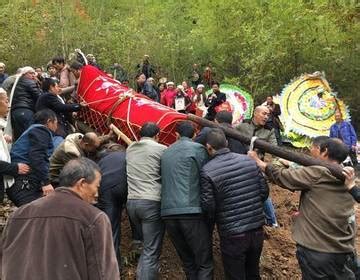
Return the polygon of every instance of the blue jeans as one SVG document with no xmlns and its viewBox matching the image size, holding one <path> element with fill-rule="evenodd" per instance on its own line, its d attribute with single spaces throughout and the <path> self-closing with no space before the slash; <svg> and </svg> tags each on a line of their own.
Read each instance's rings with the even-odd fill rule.
<svg viewBox="0 0 360 280">
<path fill-rule="evenodd" d="M 141 280 L 154 280 L 159 278 L 158 272 L 159 270 L 159 260 L 165 228 L 160 215 L 160 202 L 158 201 L 135 199 L 129 199 L 127 202 L 127 208 L 128 214 L 135 225 L 136 226 L 140 225 L 142 230 L 143 240 L 143 251 L 140 257 L 137 268 L 137 275 L 136 279 Z"/>
<path fill-rule="evenodd" d="M 266 224 L 271 226 L 272 225 L 276 224 L 277 222 L 275 211 L 272 201 L 270 197 L 268 197 L 266 201 L 264 203 L 264 211 L 266 219 Z"/>
</svg>

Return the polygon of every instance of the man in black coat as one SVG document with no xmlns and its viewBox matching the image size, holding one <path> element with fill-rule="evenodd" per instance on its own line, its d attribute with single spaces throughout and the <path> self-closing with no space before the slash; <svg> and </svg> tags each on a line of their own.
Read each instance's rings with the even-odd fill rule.
<svg viewBox="0 0 360 280">
<path fill-rule="evenodd" d="M 121 217 L 123 206 L 125 205 L 127 197 L 127 185 L 126 162 L 126 153 L 124 148 L 118 144 L 112 143 L 107 145 L 101 153 L 98 163 L 102 174 L 102 178 L 99 190 L 99 195 L 97 207 L 106 213 L 111 223 L 115 251 L 119 266 L 121 266 L 120 241 L 121 241 Z"/>
<path fill-rule="evenodd" d="M 225 93 L 220 92 L 220 86 L 218 82 L 214 82 L 213 81 L 212 86 L 213 93 L 210 94 L 205 102 L 205 106 L 208 107 L 208 111 L 206 116 L 205 118 L 212 121 L 213 120 L 214 120 L 216 113 L 216 107 L 217 107 L 226 101 L 226 97 Z"/>
<path fill-rule="evenodd" d="M 270 128 L 271 130 L 273 127 L 275 134 L 278 146 L 282 145 L 282 141 L 280 131 L 282 127 L 282 124 L 279 117 L 281 114 L 281 110 L 280 105 L 273 102 L 273 97 L 271 96 L 267 96 L 265 106 L 269 109 L 270 113 L 268 120 L 267 118 L 266 126 Z"/>
<path fill-rule="evenodd" d="M 14 140 L 18 139 L 23 132 L 32 124 L 32 119 L 35 112 L 35 105 L 39 96 L 42 93 L 36 82 L 36 74 L 35 70 L 31 67 L 26 67 L 22 68 L 22 76 L 19 80 L 15 88 L 11 106 L 11 119 L 13 130 L 13 136 Z"/>
<path fill-rule="evenodd" d="M 203 166 L 201 173 L 201 206 L 208 219 L 216 222 L 221 242 L 220 244 L 226 279 L 260 279 L 259 270 L 259 262 L 263 245 L 263 230 L 262 228 L 265 223 L 265 218 L 263 210 L 264 202 L 268 196 L 269 190 L 267 185 L 255 161 L 245 155 L 233 153 L 227 148 L 227 141 L 223 132 L 218 129 L 214 129 L 207 134 L 207 148 L 208 152 L 212 158 L 208 163 Z"/>
</svg>

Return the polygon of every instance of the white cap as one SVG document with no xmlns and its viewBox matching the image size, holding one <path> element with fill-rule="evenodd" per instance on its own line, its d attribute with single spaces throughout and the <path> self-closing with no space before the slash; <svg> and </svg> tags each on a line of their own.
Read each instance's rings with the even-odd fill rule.
<svg viewBox="0 0 360 280">
<path fill-rule="evenodd" d="M 26 74 L 30 72 L 35 72 L 35 70 L 30 66 L 26 66 L 22 68 L 21 67 L 21 72 L 22 74 Z"/>
<path fill-rule="evenodd" d="M 205 88 L 206 87 L 202 84 L 198 84 L 197 87 L 197 89 L 201 88 Z"/>
</svg>

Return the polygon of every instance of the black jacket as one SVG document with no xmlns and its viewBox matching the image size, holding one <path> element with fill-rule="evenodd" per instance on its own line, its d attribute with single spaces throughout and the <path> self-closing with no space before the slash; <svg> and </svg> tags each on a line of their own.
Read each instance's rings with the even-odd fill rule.
<svg viewBox="0 0 360 280">
<path fill-rule="evenodd" d="M 100 194 L 110 189 L 116 188 L 118 193 L 121 198 L 127 198 L 127 184 L 126 161 L 126 155 L 125 151 L 123 152 L 108 152 L 99 160 L 98 164 L 101 170 L 102 176 L 100 187 Z"/>
<path fill-rule="evenodd" d="M 247 154 L 248 150 L 247 146 L 242 143 L 238 140 L 227 136 L 228 146 L 231 152 L 237 153 L 240 154 Z M 210 127 L 205 127 L 203 128 L 202 128 L 199 134 L 195 137 L 194 142 L 200 143 L 201 144 L 205 146 L 206 144 L 206 140 L 208 132 L 212 130 Z M 228 128 L 232 128 L 231 124 L 226 123 L 222 123 L 218 125 Z"/>
<path fill-rule="evenodd" d="M 40 96 L 42 92 L 35 81 L 24 77 L 21 77 L 18 82 L 15 89 L 11 107 L 12 110 L 20 108 L 24 108 L 29 109 L 33 111 L 35 111 L 35 105 L 39 96 Z"/>
<path fill-rule="evenodd" d="M 225 93 L 220 92 L 216 94 L 216 97 L 211 97 L 212 95 L 211 93 L 205 102 L 205 106 L 208 107 L 208 112 L 206 116 L 206 118 L 210 120 L 214 120 L 216 113 L 216 112 L 215 108 L 220 105 L 226 101 L 226 97 Z"/>
<path fill-rule="evenodd" d="M 15 177 L 18 175 L 18 167 L 17 163 L 10 163 L 5 161 L 1 161 L 0 159 L 0 204 L 3 200 L 4 196 L 4 185 L 3 176 L 5 175 L 9 175 Z"/>
<path fill-rule="evenodd" d="M 237 235 L 263 226 L 265 220 L 263 210 L 263 204 L 269 193 L 268 187 L 260 171 L 255 162 L 247 156 L 233 153 L 229 149 L 225 148 L 217 151 L 213 158 L 202 168 L 201 175 L 201 206 L 206 216 L 211 220 L 215 220 L 217 224 L 220 237 L 225 237 Z"/>
<path fill-rule="evenodd" d="M 150 83 L 146 81 L 141 90 L 141 93 L 153 100 L 157 102 L 160 102 L 160 98 L 158 92 L 157 92 L 155 87 Z"/>
<path fill-rule="evenodd" d="M 44 109 L 51 109 L 56 113 L 58 121 L 58 129 L 55 133 L 65 138 L 68 133 L 68 121 L 72 118 L 68 113 L 73 112 L 80 111 L 81 107 L 79 104 L 65 104 L 61 102 L 59 98 L 55 95 L 48 92 L 41 95 L 38 99 L 36 105 L 36 111 Z"/>
</svg>

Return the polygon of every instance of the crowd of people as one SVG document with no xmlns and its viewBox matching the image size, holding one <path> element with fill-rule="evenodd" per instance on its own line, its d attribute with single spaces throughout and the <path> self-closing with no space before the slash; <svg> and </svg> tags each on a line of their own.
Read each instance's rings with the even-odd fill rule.
<svg viewBox="0 0 360 280">
<path fill-rule="evenodd" d="M 22 67 L 15 76 L 5 75 L 5 65 L 0 62 L 0 157 L 0 200 L 6 195 L 19 208 L 8 218 L 1 244 L 1 279 L 119 279 L 122 266 L 122 255 L 120 250 L 122 211 L 126 209 L 132 232 L 132 245 L 140 251 L 135 279 L 159 279 L 159 262 L 165 231 L 168 235 L 180 259 L 187 279 L 214 279 L 213 245 L 213 231 L 218 232 L 225 279 L 260 279 L 259 269 L 264 239 L 264 226 L 279 228 L 273 204 L 269 196 L 270 181 L 287 190 L 301 192 L 298 212 L 294 216 L 293 238 L 297 245 L 296 255 L 304 279 L 357 279 L 355 242 L 356 230 L 354 203 L 360 200 L 360 187 L 356 186 L 355 173 L 353 167 L 343 167 L 344 181 L 336 179 L 327 168 L 319 166 L 304 167 L 292 164 L 281 165 L 279 159 L 265 157 L 264 151 L 250 147 L 224 134 L 222 128 L 233 128 L 249 138 L 257 137 L 274 145 L 281 145 L 280 107 L 269 95 L 265 102 L 255 108 L 252 119 L 233 127 L 232 113 L 218 107 L 227 100 L 217 81 L 208 82 L 211 72 L 201 76 L 194 63 L 191 82 L 186 80 L 176 87 L 173 81 L 162 80 L 156 85 L 155 72 L 147 55 L 137 67 L 139 71 L 135 78 L 138 92 L 179 112 L 199 114 L 218 124 L 218 128 L 203 127 L 200 131 L 189 121 L 179 122 L 176 126 L 177 141 L 168 147 L 159 142 L 160 127 L 155 123 L 145 122 L 140 131 L 140 140 L 125 147 L 117 143 L 112 132 L 100 137 L 94 132 L 81 133 L 76 130 L 73 120 L 79 110 L 89 105 L 77 100 L 76 85 L 82 66 L 78 61 L 67 65 L 63 57 L 54 57 L 49 64 L 45 75 L 40 68 Z M 314 139 L 309 152 L 313 157 L 340 166 L 349 156 L 351 165 L 356 165 L 356 134 L 350 123 L 343 120 L 339 111 L 329 136 L 321 136 Z M 113 77 L 125 84 L 129 81 L 120 65 L 115 65 Z M 88 55 L 89 62 L 98 67 L 94 56 Z M 211 85 L 212 92 L 206 95 L 204 90 Z"/>
</svg>

